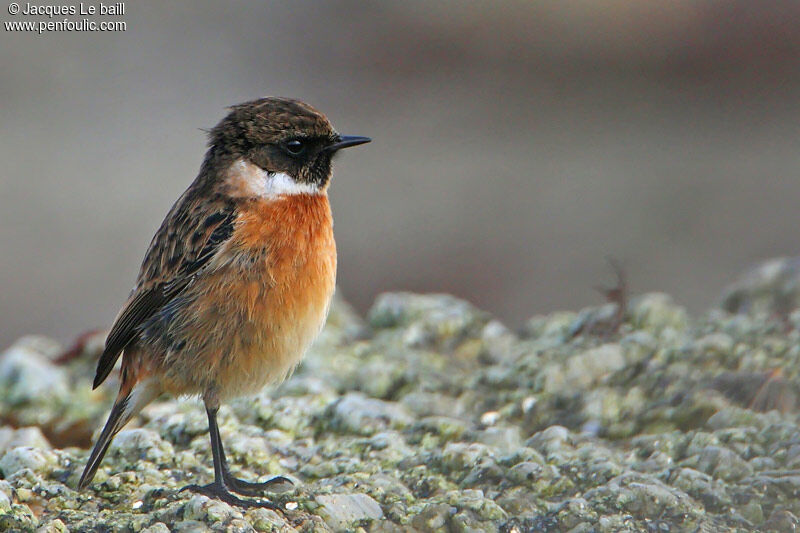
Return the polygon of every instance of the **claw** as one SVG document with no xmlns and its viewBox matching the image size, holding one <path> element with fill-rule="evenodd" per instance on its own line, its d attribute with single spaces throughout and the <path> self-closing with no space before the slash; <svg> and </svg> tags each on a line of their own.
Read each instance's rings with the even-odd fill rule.
<svg viewBox="0 0 800 533">
<path fill-rule="evenodd" d="M 245 481 L 231 476 L 225 478 L 225 483 L 231 491 L 250 496 L 255 496 L 263 494 L 265 492 L 284 492 L 290 490 L 295 485 L 291 480 L 283 476 L 276 476 L 264 482 L 256 483 Z"/>
<path fill-rule="evenodd" d="M 279 508 L 272 502 L 266 499 L 260 500 L 256 500 L 242 499 L 232 494 L 226 486 L 220 483 L 215 482 L 205 485 L 192 484 L 181 488 L 179 492 L 187 491 L 195 492 L 222 501 L 231 505 L 243 508 L 258 507 L 275 510 Z"/>
</svg>

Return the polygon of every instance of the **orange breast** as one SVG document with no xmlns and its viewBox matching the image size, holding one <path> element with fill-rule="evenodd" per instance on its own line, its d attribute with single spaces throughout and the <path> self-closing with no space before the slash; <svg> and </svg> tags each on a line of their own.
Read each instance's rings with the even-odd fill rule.
<svg viewBox="0 0 800 533">
<path fill-rule="evenodd" d="M 170 388 L 197 388 L 196 393 L 213 386 L 221 398 L 256 392 L 266 384 L 281 381 L 298 363 L 323 326 L 335 285 L 336 255 L 330 208 L 326 194 L 286 196 L 276 200 L 252 202 L 240 213 L 224 262 L 199 288 L 193 321 L 204 338 L 198 338 L 191 355 L 192 361 L 180 366 L 187 372 L 184 376 L 193 383 L 183 386 L 174 382 Z M 176 382 L 183 378 L 173 373 Z"/>
</svg>

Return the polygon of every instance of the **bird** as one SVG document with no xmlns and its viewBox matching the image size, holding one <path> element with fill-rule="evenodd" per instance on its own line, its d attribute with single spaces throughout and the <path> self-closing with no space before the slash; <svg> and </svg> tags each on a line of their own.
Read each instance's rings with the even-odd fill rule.
<svg viewBox="0 0 800 533">
<path fill-rule="evenodd" d="M 221 404 L 235 397 L 255 394 L 267 385 L 280 383 L 293 371 L 325 323 L 335 286 L 337 259 L 331 210 L 327 193 L 332 175 L 332 157 L 342 149 L 370 142 L 368 137 L 339 135 L 324 114 L 300 100 L 278 97 L 265 97 L 230 107 L 227 115 L 210 131 L 207 151 L 196 178 L 172 206 L 147 249 L 134 288 L 113 323 L 98 362 L 93 387 L 102 385 L 121 356 L 120 387 L 110 414 L 90 454 L 77 487 L 80 491 L 90 484 L 113 438 L 143 407 L 161 395 L 200 397 L 207 413 L 215 481 L 205 485 L 194 484 L 181 488 L 241 507 L 275 507 L 267 498 L 245 499 L 239 496 L 260 496 L 277 485 L 292 482 L 282 475 L 260 483 L 238 480 L 230 472 L 216 418 Z"/>
</svg>

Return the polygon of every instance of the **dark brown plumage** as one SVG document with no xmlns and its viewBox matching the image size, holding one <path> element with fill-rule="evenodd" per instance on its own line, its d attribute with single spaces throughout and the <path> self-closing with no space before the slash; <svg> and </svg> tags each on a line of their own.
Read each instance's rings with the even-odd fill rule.
<svg viewBox="0 0 800 533">
<path fill-rule="evenodd" d="M 338 136 L 322 113 L 299 101 L 281 98 L 265 98 L 231 107 L 231 111 L 210 133 L 210 146 L 198 176 L 173 206 L 151 242 L 132 293 L 113 324 L 97 368 L 94 387 L 100 386 L 122 356 L 120 391 L 107 422 L 89 458 L 78 487 L 83 488 L 90 483 L 114 435 L 145 405 L 162 393 L 201 395 L 207 409 L 216 477 L 211 485 L 186 487 L 237 505 L 272 505 L 267 501 L 242 500 L 230 492 L 255 495 L 286 479 L 281 477 L 262 483 L 246 483 L 230 476 L 215 418 L 221 401 L 238 395 L 256 392 L 264 385 L 281 381 L 296 365 L 323 325 L 335 284 L 336 254 L 327 189 L 331 174 L 331 158 L 338 149 L 368 142 L 367 138 Z"/>
</svg>

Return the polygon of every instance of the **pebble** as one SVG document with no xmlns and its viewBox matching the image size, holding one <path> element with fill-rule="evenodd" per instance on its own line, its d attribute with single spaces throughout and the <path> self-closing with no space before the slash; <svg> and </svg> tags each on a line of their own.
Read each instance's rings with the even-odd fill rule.
<svg viewBox="0 0 800 533">
<path fill-rule="evenodd" d="M 365 519 L 379 519 L 383 517 L 383 512 L 380 505 L 372 498 L 365 494 L 330 494 L 326 495 L 317 495 L 315 499 L 322 506 L 320 513 L 333 528 L 345 528 L 353 522 Z"/>
</svg>

